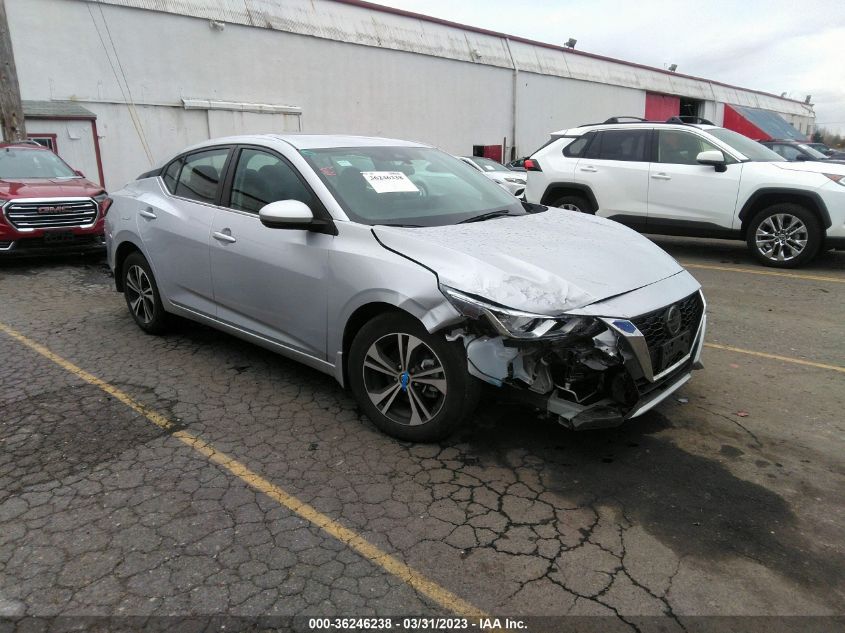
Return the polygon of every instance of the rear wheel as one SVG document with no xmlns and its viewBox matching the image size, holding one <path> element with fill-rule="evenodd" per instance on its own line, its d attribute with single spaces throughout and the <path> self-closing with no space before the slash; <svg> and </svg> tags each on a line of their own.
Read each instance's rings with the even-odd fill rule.
<svg viewBox="0 0 845 633">
<path fill-rule="evenodd" d="M 595 212 L 588 200 L 581 196 L 575 195 L 567 195 L 555 200 L 550 206 L 570 211 L 586 213 L 590 213 L 591 214 Z"/>
<path fill-rule="evenodd" d="M 134 252 L 127 257 L 122 267 L 124 296 L 132 318 L 140 328 L 149 334 L 159 334 L 165 331 L 167 323 L 167 315 L 163 308 L 154 276 L 148 262 L 140 252 Z"/>
<path fill-rule="evenodd" d="M 348 364 L 349 383 L 353 394 L 361 407 L 380 430 L 399 439 L 417 442 L 430 442 L 442 439 L 453 433 L 474 409 L 479 397 L 480 382 L 467 373 L 464 347 L 460 343 L 447 341 L 442 335 L 428 333 L 420 323 L 407 314 L 389 313 L 376 317 L 361 328 L 351 345 Z"/>
<path fill-rule="evenodd" d="M 800 205 L 792 203 L 783 203 L 769 206 L 755 216 L 748 228 L 747 243 L 752 253 L 759 262 L 767 266 L 783 268 L 792 268 L 801 266 L 809 262 L 818 252 L 823 240 L 823 231 L 817 218 L 811 211 Z"/>
</svg>

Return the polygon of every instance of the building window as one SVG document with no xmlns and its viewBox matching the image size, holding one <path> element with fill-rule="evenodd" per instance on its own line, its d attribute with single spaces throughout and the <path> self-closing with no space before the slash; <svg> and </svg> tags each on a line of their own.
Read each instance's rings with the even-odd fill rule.
<svg viewBox="0 0 845 633">
<path fill-rule="evenodd" d="M 28 134 L 27 137 L 30 140 L 35 142 L 44 147 L 49 149 L 55 153 L 57 153 L 57 142 L 56 144 L 57 135 L 53 134 Z"/>
</svg>

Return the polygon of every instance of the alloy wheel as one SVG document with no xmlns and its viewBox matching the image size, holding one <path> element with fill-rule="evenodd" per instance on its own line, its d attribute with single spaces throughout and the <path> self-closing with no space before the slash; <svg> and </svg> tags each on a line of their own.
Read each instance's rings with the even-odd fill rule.
<svg viewBox="0 0 845 633">
<path fill-rule="evenodd" d="M 129 305 L 135 317 L 142 323 L 146 325 L 152 322 L 155 314 L 155 302 L 154 293 L 151 282 L 146 272 L 139 265 L 132 265 L 127 272 L 125 280 L 126 293 Z"/>
<path fill-rule="evenodd" d="M 373 405 L 386 417 L 397 423 L 410 426 L 425 424 L 435 418 L 442 408 L 446 398 L 447 386 L 445 371 L 442 363 L 433 350 L 421 340 L 413 335 L 402 333 L 392 333 L 383 336 L 371 344 L 366 354 L 362 369 L 365 389 Z"/>
<path fill-rule="evenodd" d="M 803 221 L 797 217 L 788 213 L 776 213 L 763 220 L 758 227 L 755 234 L 755 240 L 758 251 L 766 258 L 773 261 L 785 262 L 795 259 L 805 250 L 809 237 L 808 230 Z"/>
<path fill-rule="evenodd" d="M 576 205 L 571 203 L 566 203 L 564 204 L 559 206 L 558 208 L 565 210 L 577 212 L 581 213 L 581 209 Z"/>
</svg>

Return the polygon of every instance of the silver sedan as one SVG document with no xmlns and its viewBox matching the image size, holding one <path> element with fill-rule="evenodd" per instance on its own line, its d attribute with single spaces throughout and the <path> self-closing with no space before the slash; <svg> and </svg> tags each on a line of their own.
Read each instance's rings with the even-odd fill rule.
<svg viewBox="0 0 845 633">
<path fill-rule="evenodd" d="M 616 426 L 650 409 L 687 381 L 699 362 L 705 327 L 705 303 L 698 283 L 666 253 L 633 231 L 608 220 L 520 202 L 470 166 L 429 146 L 396 140 L 344 136 L 264 135 L 221 138 L 190 147 L 118 191 L 106 220 L 108 259 L 133 320 L 148 334 L 162 334 L 173 314 L 198 321 L 295 359 L 332 376 L 349 389 L 373 422 L 387 433 L 410 441 L 432 441 L 446 436 L 469 417 L 487 382 L 575 429 Z"/>
</svg>

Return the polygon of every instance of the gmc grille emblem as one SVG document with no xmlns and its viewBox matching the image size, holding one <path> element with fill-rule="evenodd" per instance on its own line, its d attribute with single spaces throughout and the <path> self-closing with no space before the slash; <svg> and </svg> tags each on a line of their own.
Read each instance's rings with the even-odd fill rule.
<svg viewBox="0 0 845 633">
<path fill-rule="evenodd" d="M 71 209 L 67 206 L 45 206 L 43 207 L 38 207 L 37 212 L 40 214 L 55 213 L 59 213 L 68 211 Z"/>
</svg>

